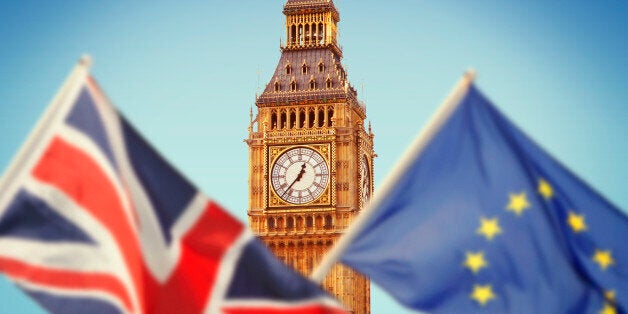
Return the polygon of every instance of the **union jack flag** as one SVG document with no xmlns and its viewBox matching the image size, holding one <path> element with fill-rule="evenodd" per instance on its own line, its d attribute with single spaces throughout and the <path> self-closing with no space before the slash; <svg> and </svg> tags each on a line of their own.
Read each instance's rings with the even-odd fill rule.
<svg viewBox="0 0 628 314">
<path fill-rule="evenodd" d="M 76 67 L 11 165 L 0 183 L 0 270 L 51 313 L 61 313 L 345 313 L 340 305 L 315 285 L 278 262 L 244 226 L 193 186 L 162 158 L 110 104 L 88 72 L 88 66 L 83 62 Z"/>
</svg>

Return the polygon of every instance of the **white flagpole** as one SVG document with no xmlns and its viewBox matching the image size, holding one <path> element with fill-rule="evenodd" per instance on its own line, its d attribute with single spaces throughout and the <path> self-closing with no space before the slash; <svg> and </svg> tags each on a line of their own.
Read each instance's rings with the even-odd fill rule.
<svg viewBox="0 0 628 314">
<path fill-rule="evenodd" d="M 27 164 L 31 158 L 35 149 L 40 146 L 44 134 L 51 126 L 54 122 L 57 114 L 65 98 L 82 83 L 89 72 L 92 63 L 91 56 L 85 55 L 80 58 L 77 64 L 70 73 L 65 81 L 45 110 L 43 114 L 9 165 L 3 176 L 0 179 L 0 204 L 8 197 L 8 191 L 19 175 L 25 164 Z M 0 206 L 1 209 L 5 206 Z"/>
<path fill-rule="evenodd" d="M 375 208 L 377 208 L 383 199 L 396 185 L 396 183 L 400 177 L 412 163 L 419 156 L 441 127 L 455 110 L 473 82 L 476 76 L 475 71 L 471 70 L 467 71 L 440 106 L 436 112 L 431 118 L 426 127 L 420 132 L 382 183 L 380 187 L 376 190 L 370 203 L 356 218 L 321 261 L 311 274 L 309 279 L 320 284 L 324 278 L 353 240 L 362 230 Z"/>
</svg>

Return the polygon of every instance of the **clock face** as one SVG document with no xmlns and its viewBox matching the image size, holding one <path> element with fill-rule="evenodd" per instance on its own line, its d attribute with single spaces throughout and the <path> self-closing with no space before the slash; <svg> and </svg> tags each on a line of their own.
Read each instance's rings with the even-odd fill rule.
<svg viewBox="0 0 628 314">
<path fill-rule="evenodd" d="M 294 204 L 306 204 L 318 198 L 324 192 L 329 180 L 329 172 L 327 164 L 324 159 L 319 153 L 312 149 L 304 147 L 299 147 L 290 149 L 283 153 L 275 162 L 272 167 L 271 174 L 271 184 L 276 194 L 285 201 Z"/>
<path fill-rule="evenodd" d="M 371 190 L 371 182 L 370 169 L 367 156 L 363 155 L 361 159 L 360 169 L 361 181 L 361 198 L 363 205 L 367 204 L 370 198 Z"/>
</svg>

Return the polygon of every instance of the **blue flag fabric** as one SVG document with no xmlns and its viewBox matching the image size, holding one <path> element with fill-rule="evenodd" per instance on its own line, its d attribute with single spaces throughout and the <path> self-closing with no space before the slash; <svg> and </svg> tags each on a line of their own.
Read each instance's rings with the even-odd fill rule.
<svg viewBox="0 0 628 314">
<path fill-rule="evenodd" d="M 624 313 L 628 310 L 628 244 L 628 220 L 626 216 L 544 151 L 509 121 L 472 84 L 457 107 L 422 152 L 401 175 L 396 184 L 381 202 L 341 259 L 346 264 L 367 275 L 399 301 L 410 308 L 435 313 Z"/>
</svg>

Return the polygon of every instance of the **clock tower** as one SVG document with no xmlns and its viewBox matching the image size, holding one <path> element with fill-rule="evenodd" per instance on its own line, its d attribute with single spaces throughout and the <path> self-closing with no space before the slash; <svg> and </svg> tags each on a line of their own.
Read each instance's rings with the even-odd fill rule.
<svg viewBox="0 0 628 314">
<path fill-rule="evenodd" d="M 372 131 L 365 127 L 366 107 L 358 98 L 357 93 L 348 80 L 346 71 L 341 62 L 342 50 L 337 42 L 339 14 L 332 0 L 288 0 L 283 11 L 286 17 L 286 43 L 281 45 L 281 56 L 274 73 L 261 95 L 256 98 L 257 116 L 252 113 L 247 142 L 249 149 L 249 222 L 252 229 L 275 254 L 288 265 L 307 276 L 362 209 L 372 193 L 373 185 L 372 179 L 374 152 Z M 354 313 L 370 313 L 370 288 L 368 279 L 339 264 L 334 266 L 321 285 L 339 299 Z"/>
</svg>

